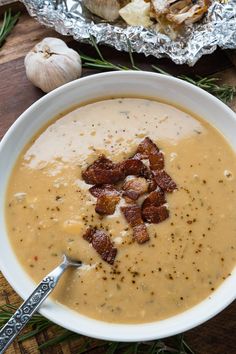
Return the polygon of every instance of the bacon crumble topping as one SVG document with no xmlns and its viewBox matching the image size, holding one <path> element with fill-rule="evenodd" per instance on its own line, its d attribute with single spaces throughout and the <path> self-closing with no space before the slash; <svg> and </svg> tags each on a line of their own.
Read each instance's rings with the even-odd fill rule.
<svg viewBox="0 0 236 354">
<path fill-rule="evenodd" d="M 135 159 L 128 159 L 120 163 L 120 165 L 119 165 L 125 176 L 125 177 L 130 175 L 139 176 L 143 176 L 147 178 L 150 176 L 150 172 L 148 168 L 141 160 Z"/>
<path fill-rule="evenodd" d="M 119 203 L 120 199 L 120 193 L 113 185 L 107 184 L 103 184 L 105 185 L 98 186 L 94 186 L 89 189 L 90 193 L 95 197 L 97 197 L 97 201 L 96 203 L 95 210 L 98 214 L 103 215 L 111 215 L 115 212 L 116 206 Z"/>
<path fill-rule="evenodd" d="M 164 157 L 163 153 L 159 151 L 157 154 L 153 154 L 149 155 L 150 169 L 153 170 L 162 170 L 164 167 Z"/>
<path fill-rule="evenodd" d="M 133 236 L 137 243 L 142 244 L 146 242 L 150 239 L 148 233 L 146 226 L 143 222 L 142 224 L 137 225 L 133 227 Z"/>
<path fill-rule="evenodd" d="M 127 221 L 133 229 L 133 236 L 136 241 L 141 244 L 149 240 L 149 237 L 146 226 L 142 218 L 141 208 L 140 207 L 136 205 L 132 205 L 132 206 L 121 207 L 121 211 L 122 211 Z"/>
<path fill-rule="evenodd" d="M 88 191 L 97 199 L 95 209 L 99 215 L 111 215 L 115 212 L 117 204 L 119 203 L 122 196 L 128 205 L 120 208 L 126 220 L 133 230 L 133 238 L 140 244 L 144 243 L 149 240 L 148 232 L 145 223 L 160 223 L 169 217 L 169 210 L 166 204 L 165 192 L 172 193 L 178 186 L 164 170 L 164 155 L 150 138 L 146 137 L 138 146 L 134 156 L 119 163 L 114 163 L 109 159 L 102 155 L 82 172 L 82 176 L 85 182 L 93 185 Z M 107 263 L 113 264 L 116 256 L 117 250 L 112 244 L 108 235 L 103 231 L 89 228 L 84 236 L 87 241 L 91 243 L 96 250 Z M 136 204 L 139 198 L 145 194 L 147 195 L 141 206 Z M 148 166 L 145 163 L 141 160 L 147 160 Z M 119 184 L 124 181 L 123 185 Z"/>
<path fill-rule="evenodd" d="M 148 207 L 142 210 L 142 215 L 145 221 L 149 223 L 153 223 L 155 224 L 159 223 L 163 221 L 169 217 L 169 211 L 165 205 L 158 206 L 160 207 L 152 206 Z"/>
<path fill-rule="evenodd" d="M 131 206 L 127 206 L 121 207 L 121 210 L 125 217 L 128 223 L 133 227 L 137 226 L 138 225 L 143 223 L 143 221 L 141 213 L 141 208 L 137 205 L 133 205 Z"/>
<path fill-rule="evenodd" d="M 148 196 L 143 202 L 142 207 L 142 216 L 145 221 L 149 223 L 159 223 L 163 221 L 167 218 L 169 217 L 169 211 L 166 206 L 167 205 L 163 205 L 166 203 L 165 195 L 163 191 L 164 190 L 159 189 L 159 190 L 151 192 Z"/>
<path fill-rule="evenodd" d="M 84 239 L 91 243 L 93 247 L 101 257 L 103 260 L 112 265 L 114 263 L 117 252 L 117 250 L 113 245 L 108 235 L 102 230 L 97 230 L 93 228 L 88 228 L 83 236 Z"/>
<path fill-rule="evenodd" d="M 154 171 L 154 178 L 156 182 L 161 189 L 166 192 L 173 192 L 176 188 L 177 190 L 177 186 L 176 184 L 170 176 L 163 170 L 159 171 Z"/>
<path fill-rule="evenodd" d="M 114 163 L 103 155 L 102 155 L 84 171 L 83 170 L 82 176 L 85 182 L 89 184 L 93 184 L 97 185 L 104 184 L 113 184 L 123 179 L 124 177 L 123 172 L 119 165 Z"/>
<path fill-rule="evenodd" d="M 155 143 L 148 137 L 146 137 L 138 146 L 137 150 L 137 154 L 141 154 L 139 155 L 142 156 L 142 159 L 149 158 L 150 155 L 154 155 L 158 154 L 159 150 Z"/>
<path fill-rule="evenodd" d="M 120 194 L 118 190 L 116 189 L 114 185 L 110 184 L 104 184 L 102 185 L 96 185 L 90 188 L 89 187 L 89 191 L 93 196 L 98 198 L 99 197 L 104 194 L 113 193 L 117 195 L 119 195 Z"/>
<path fill-rule="evenodd" d="M 120 200 L 120 196 L 116 195 L 112 194 L 114 193 L 110 193 L 108 194 L 104 194 L 99 197 L 98 196 L 97 202 L 95 208 L 95 210 L 98 214 L 103 215 L 110 215 L 114 214 L 116 207 Z"/>
<path fill-rule="evenodd" d="M 166 203 L 165 195 L 163 191 L 164 190 L 159 189 L 159 190 L 154 191 L 149 194 L 143 202 L 142 207 L 142 209 L 144 209 L 151 206 L 155 206 L 157 207 L 162 205 Z"/>
</svg>

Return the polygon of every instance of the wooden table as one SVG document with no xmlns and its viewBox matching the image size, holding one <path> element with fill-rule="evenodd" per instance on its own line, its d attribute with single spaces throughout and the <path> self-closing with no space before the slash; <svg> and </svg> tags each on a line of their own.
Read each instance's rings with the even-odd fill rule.
<svg viewBox="0 0 236 354">
<path fill-rule="evenodd" d="M 24 56 L 34 45 L 44 37 L 52 36 L 62 37 L 52 30 L 44 28 L 28 15 L 22 4 L 17 3 L 11 6 L 14 11 L 20 10 L 22 14 L 18 23 L 0 52 L 0 138 L 4 135 L 7 130 L 22 112 L 43 95 L 41 91 L 33 86 L 26 78 L 24 67 Z M 236 301 L 220 314 L 211 320 L 195 329 L 186 333 L 186 340 L 194 350 L 196 354 L 236 354 Z M 173 74 L 193 74 L 208 75 L 212 74 L 221 78 L 224 83 L 236 85 L 235 53 L 217 50 L 214 54 L 202 58 L 193 69 L 186 66 L 178 66 L 166 59 L 158 60 L 152 57 L 147 58 L 142 55 L 134 55 L 135 61 L 142 69 L 150 70 L 150 64 L 155 64 Z M 9 354 L 17 353 L 32 354 L 40 353 L 37 346 L 46 340 L 53 337 L 54 333 L 51 329 L 50 331 L 46 331 L 27 341 L 21 344 L 14 342 L 12 346 L 6 351 Z M 0 273 L 0 305 L 10 303 L 19 304 L 21 300 Z M 79 347 L 79 341 L 62 344 L 52 348 L 43 350 L 42 353 L 61 354 L 78 353 Z M 113 49 L 104 47 L 102 51 L 109 60 L 123 64 L 129 64 L 129 60 L 127 54 L 117 52 Z M 87 54 L 95 54 L 91 46 L 79 44 L 68 37 L 65 39 L 72 48 L 81 50 Z M 84 69 L 83 74 L 84 76 L 96 73 L 96 70 Z M 230 105 L 236 112 L 236 97 Z M 0 8 L 0 17 L 7 7 L 7 6 Z M 92 353 L 99 353 L 96 350 Z"/>
</svg>

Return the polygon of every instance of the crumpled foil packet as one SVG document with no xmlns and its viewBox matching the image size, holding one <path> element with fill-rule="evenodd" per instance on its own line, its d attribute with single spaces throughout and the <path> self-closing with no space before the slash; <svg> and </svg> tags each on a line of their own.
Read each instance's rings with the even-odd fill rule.
<svg viewBox="0 0 236 354">
<path fill-rule="evenodd" d="M 64 35 L 72 35 L 74 39 L 83 42 L 87 42 L 92 34 L 97 43 L 106 44 L 114 47 L 120 51 L 129 51 L 129 45 L 133 52 L 143 53 L 147 56 L 152 55 L 157 58 L 168 57 L 177 64 L 187 64 L 192 67 L 202 55 L 211 53 L 215 51 L 217 46 L 224 49 L 231 49 L 236 48 L 236 0 L 229 0 L 223 3 L 218 1 L 213 2 L 203 20 L 186 28 L 184 35 L 178 36 L 176 40 L 172 40 L 168 36 L 151 29 L 145 29 L 141 27 L 127 26 L 120 20 L 112 24 L 104 22 L 87 11 L 83 6 L 83 0 L 21 0 L 27 8 L 30 14 L 43 24 L 54 29 Z"/>
</svg>

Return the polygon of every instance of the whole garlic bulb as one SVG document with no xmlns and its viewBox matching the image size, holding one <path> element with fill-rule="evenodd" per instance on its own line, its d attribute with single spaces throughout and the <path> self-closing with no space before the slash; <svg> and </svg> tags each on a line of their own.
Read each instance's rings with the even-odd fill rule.
<svg viewBox="0 0 236 354">
<path fill-rule="evenodd" d="M 43 91 L 48 92 L 62 85 L 78 78 L 81 76 L 81 60 L 79 54 L 75 51 L 67 46 L 65 42 L 60 39 L 48 37 L 39 42 L 26 56 L 24 61 L 27 77 L 32 83 Z"/>
</svg>

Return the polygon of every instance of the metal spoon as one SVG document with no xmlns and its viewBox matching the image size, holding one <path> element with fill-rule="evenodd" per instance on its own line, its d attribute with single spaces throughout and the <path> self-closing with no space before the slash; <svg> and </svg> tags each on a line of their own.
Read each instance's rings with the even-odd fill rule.
<svg viewBox="0 0 236 354">
<path fill-rule="evenodd" d="M 9 320 L 0 331 L 0 354 L 4 353 L 7 348 L 12 342 L 14 339 L 25 326 L 30 319 L 42 303 L 48 296 L 52 291 L 57 284 L 61 276 L 68 267 L 79 267 L 83 264 L 79 261 L 75 261 L 70 259 L 64 254 L 62 263 L 46 276 L 36 288 L 26 301 L 20 306 Z"/>
</svg>

